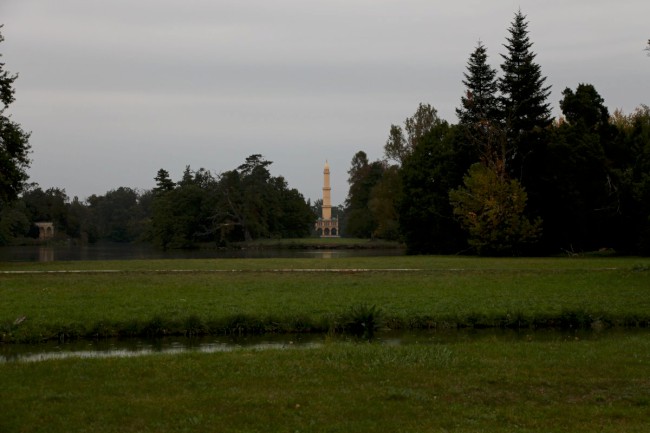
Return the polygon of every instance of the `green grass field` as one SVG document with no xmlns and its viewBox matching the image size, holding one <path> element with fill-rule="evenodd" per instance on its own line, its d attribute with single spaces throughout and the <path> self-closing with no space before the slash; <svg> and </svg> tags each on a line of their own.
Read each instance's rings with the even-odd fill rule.
<svg viewBox="0 0 650 433">
<path fill-rule="evenodd" d="M 586 340 L 571 339 L 516 341 L 486 340 L 424 345 L 392 346 L 364 343 L 331 343 L 319 348 L 256 351 L 248 350 L 209 354 L 155 355 L 123 359 L 72 359 L 42 362 L 0 364 L 0 431 L 7 432 L 303 432 L 586 432 L 646 433 L 650 427 L 650 336 L 636 333 Z"/>
<path fill-rule="evenodd" d="M 300 260 L 289 259 L 83 262 L 30 264 L 0 264 L 0 328 L 4 342 L 58 338 L 174 333 L 279 332 L 331 331 L 354 306 L 377 306 L 387 326 L 407 328 L 458 326 L 526 326 L 527 339 L 505 340 L 498 337 L 450 340 L 401 346 L 327 339 L 322 347 L 263 350 L 242 349 L 224 353 L 153 354 L 135 358 L 76 359 L 0 363 L 0 432 L 514 432 L 650 432 L 650 331 L 627 329 L 647 325 L 650 317 L 650 261 L 638 258 L 490 259 L 451 257 L 387 257 L 362 259 Z M 570 328 L 618 326 L 617 332 L 596 332 L 583 339 Z M 562 329 L 541 338 L 532 328 L 546 324 Z"/>
<path fill-rule="evenodd" d="M 492 259 L 445 257 L 385 257 L 381 258 L 319 260 L 315 259 L 197 260 L 44 263 L 40 264 L 3 264 L 0 276 L 0 328 L 2 341 L 35 341 L 58 338 L 245 332 L 322 332 L 336 329 L 342 317 L 357 306 L 374 306 L 381 314 L 383 324 L 392 328 L 531 326 L 539 327 L 646 326 L 650 321 L 650 273 L 647 259 Z"/>
<path fill-rule="evenodd" d="M 43 339 L 60 338 L 243 332 L 322 332 L 339 329 L 343 317 L 358 306 L 373 306 L 380 310 L 384 325 L 394 329 L 442 327 L 548 327 L 647 326 L 650 321 L 650 273 L 647 259 L 492 259 L 441 257 L 381 257 L 373 258 L 320 260 L 316 259 L 194 260 L 47 263 L 41 264 L 1 264 L 0 276 L 0 335 L 3 341 L 38 341 Z"/>
</svg>

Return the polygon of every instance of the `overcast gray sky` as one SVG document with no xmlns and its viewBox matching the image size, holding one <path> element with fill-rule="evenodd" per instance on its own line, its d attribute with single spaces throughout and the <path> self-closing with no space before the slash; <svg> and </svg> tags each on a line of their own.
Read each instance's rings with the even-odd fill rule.
<svg viewBox="0 0 650 433">
<path fill-rule="evenodd" d="M 164 167 L 177 181 L 186 165 L 218 173 L 238 167 L 250 154 L 260 153 L 273 163 L 271 170 L 313 200 L 321 196 L 323 166 L 326 159 L 331 163 L 333 204 L 342 203 L 347 195 L 347 171 L 354 153 L 363 149 L 372 160 L 381 158 L 391 123 L 400 124 L 423 102 L 436 106 L 441 117 L 453 123 L 463 88 L 461 81 L 468 57 L 480 39 L 486 45 L 492 66 L 498 69 L 508 28 L 518 8 L 528 17 L 530 34 L 537 60 L 552 87 L 551 103 L 556 108 L 563 89 L 587 82 L 594 85 L 610 109 L 621 108 L 627 113 L 643 103 L 650 104 L 650 59 L 643 50 L 650 35 L 650 0 L 489 0 L 108 0 L 0 0 L 0 21 L 5 41 L 0 47 L 7 70 L 20 73 L 15 85 L 17 99 L 10 109 L 13 119 L 32 133 L 33 162 L 29 174 L 42 188 L 59 187 L 81 199 L 122 186 L 146 189 L 153 187 L 157 170 Z"/>
</svg>

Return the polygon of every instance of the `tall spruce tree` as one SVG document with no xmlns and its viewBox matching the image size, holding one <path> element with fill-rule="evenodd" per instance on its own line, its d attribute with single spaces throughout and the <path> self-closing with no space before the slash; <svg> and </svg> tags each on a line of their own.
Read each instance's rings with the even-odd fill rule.
<svg viewBox="0 0 650 433">
<path fill-rule="evenodd" d="M 455 145 L 456 149 L 455 153 L 458 165 L 467 168 L 479 160 L 495 146 L 494 139 L 503 135 L 503 126 L 500 118 L 499 101 L 497 96 L 498 84 L 496 77 L 497 71 L 487 63 L 487 48 L 479 41 L 477 46 L 470 56 L 467 65 L 467 70 L 464 74 L 465 95 L 461 97 L 461 106 L 455 110 L 459 121 L 460 130 L 459 139 Z"/>
<path fill-rule="evenodd" d="M 461 99 L 461 107 L 456 109 L 457 116 L 461 125 L 475 125 L 483 121 L 487 121 L 491 122 L 498 119 L 499 115 L 497 94 L 498 86 L 496 78 L 496 70 L 491 67 L 487 62 L 487 50 L 480 40 L 477 46 L 470 56 L 467 65 L 467 70 L 462 81 L 466 88 L 466 93 Z"/>
<path fill-rule="evenodd" d="M 503 74 L 499 79 L 500 101 L 503 120 L 505 124 L 508 147 L 508 157 L 510 161 L 509 171 L 517 177 L 522 178 L 522 174 L 526 161 L 537 148 L 540 141 L 538 132 L 552 123 L 550 106 L 546 101 L 550 94 L 550 86 L 545 86 L 546 77 L 542 77 L 540 65 L 534 62 L 536 55 L 531 50 L 533 44 L 530 40 L 528 34 L 528 23 L 524 14 L 520 11 L 515 14 L 515 18 L 509 30 L 510 36 L 506 39 L 508 43 L 504 45 L 508 53 L 501 55 L 503 59 L 501 66 Z"/>
</svg>

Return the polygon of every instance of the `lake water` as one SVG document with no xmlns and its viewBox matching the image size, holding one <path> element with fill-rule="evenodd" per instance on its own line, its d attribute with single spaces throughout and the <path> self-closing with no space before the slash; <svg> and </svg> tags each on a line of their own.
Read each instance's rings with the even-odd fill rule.
<svg viewBox="0 0 650 433">
<path fill-rule="evenodd" d="M 398 249 L 334 249 L 330 250 L 312 249 L 212 249 L 178 250 L 163 251 L 146 244 L 126 244 L 105 243 L 80 246 L 73 245 L 39 246 L 22 246 L 0 247 L 0 262 L 34 262 L 67 261 L 117 260 L 156 259 L 188 259 L 211 258 L 303 258 L 310 257 L 323 259 L 345 257 L 387 256 L 403 255 L 405 251 Z"/>
</svg>

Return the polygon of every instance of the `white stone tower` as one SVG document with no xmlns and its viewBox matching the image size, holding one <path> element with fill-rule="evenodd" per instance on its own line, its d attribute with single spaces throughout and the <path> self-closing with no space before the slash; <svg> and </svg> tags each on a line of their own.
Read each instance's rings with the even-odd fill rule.
<svg viewBox="0 0 650 433">
<path fill-rule="evenodd" d="M 320 237 L 339 237 L 338 218 L 332 218 L 331 205 L 330 171 L 328 162 L 326 161 L 323 174 L 324 174 L 323 194 L 322 205 L 322 217 L 318 219 L 315 225 L 316 230 L 320 235 Z"/>
</svg>

